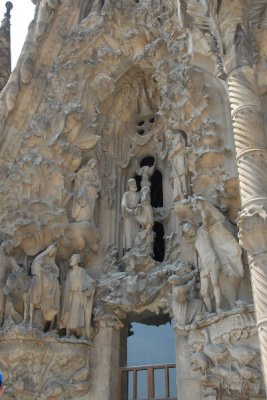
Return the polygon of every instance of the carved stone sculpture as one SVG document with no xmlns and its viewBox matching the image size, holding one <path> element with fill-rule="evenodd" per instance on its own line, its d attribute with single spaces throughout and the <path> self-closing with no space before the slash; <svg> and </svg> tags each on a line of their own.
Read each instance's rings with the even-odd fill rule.
<svg viewBox="0 0 267 400">
<path fill-rule="evenodd" d="M 11 255 L 14 249 L 14 244 L 12 241 L 8 240 L 3 242 L 2 242 L 0 246 L 0 262 L 1 266 L 0 271 L 0 322 L 1 326 L 4 320 L 5 302 L 5 292 L 4 288 L 8 277 L 8 274 L 14 272 L 18 271 L 20 269 L 14 257 Z"/>
<path fill-rule="evenodd" d="M 172 294 L 173 298 L 172 303 L 172 309 L 173 317 L 176 323 L 176 327 L 178 328 L 193 322 L 195 316 L 199 313 L 204 312 L 204 306 L 201 299 L 190 299 L 189 291 L 190 291 L 196 283 L 195 278 L 196 271 L 191 271 L 182 278 L 176 275 L 171 276 L 168 281 L 172 286 Z"/>
<path fill-rule="evenodd" d="M 181 132 L 174 132 L 170 131 L 166 134 L 168 134 L 168 138 L 170 142 L 170 149 L 168 155 L 171 165 L 171 174 L 173 189 L 173 201 L 177 200 L 182 199 L 187 196 L 187 186 L 186 179 L 188 171 L 186 157 L 186 140 Z"/>
<path fill-rule="evenodd" d="M 140 200 L 140 204 L 136 207 L 135 214 L 136 220 L 141 227 L 141 229 L 152 230 L 154 224 L 153 211 L 151 204 L 150 191 L 150 190 L 149 186 L 143 186 L 140 193 L 141 197 Z"/>
<path fill-rule="evenodd" d="M 136 182 L 135 179 L 129 179 L 128 182 L 129 191 L 125 192 L 123 196 L 121 205 L 123 221 L 124 224 L 123 229 L 123 249 L 126 250 L 130 249 L 134 247 L 135 240 L 138 228 L 135 216 L 136 209 L 140 201 L 140 194 L 137 190 Z"/>
<path fill-rule="evenodd" d="M 209 291 L 210 285 L 213 289 L 216 305 L 216 311 L 219 312 L 221 308 L 221 290 L 219 282 L 219 275 L 220 265 L 218 257 L 213 247 L 208 231 L 202 226 L 197 229 L 195 242 L 195 246 L 199 256 L 200 279 L 201 283 L 201 294 L 209 312 L 212 312 L 211 297 L 210 299 Z"/>
<path fill-rule="evenodd" d="M 221 301 L 222 295 L 219 280 L 219 276 L 220 270 L 226 276 L 232 279 L 240 282 L 244 272 L 241 257 L 241 249 L 234 236 L 225 226 L 225 218 L 222 213 L 200 196 L 195 196 L 185 202 L 189 205 L 189 210 L 188 217 L 190 214 L 190 207 L 193 206 L 193 212 L 196 213 L 195 218 L 196 223 L 198 223 L 198 227 L 188 224 L 183 227 L 184 235 L 194 238 L 194 245 L 197 251 L 199 257 L 198 262 L 200 271 L 201 289 L 201 294 L 209 312 L 212 312 L 212 307 L 209 287 L 212 286 L 217 311 L 221 310 Z"/>
<path fill-rule="evenodd" d="M 142 188 L 145 187 L 145 186 L 150 188 L 151 184 L 150 179 L 154 172 L 155 168 L 155 163 L 150 167 L 146 165 L 142 167 L 140 167 L 136 170 L 137 174 L 141 176 L 142 178 L 141 182 L 141 186 Z"/>
<path fill-rule="evenodd" d="M 225 218 L 223 214 L 215 208 L 215 207 L 200 196 L 195 196 L 193 199 L 193 205 L 194 209 L 199 211 L 201 218 L 202 225 L 207 231 L 213 246 L 219 259 L 221 265 L 228 276 L 233 276 L 238 278 L 242 278 L 244 273 L 243 265 L 241 257 L 242 251 L 238 243 L 233 234 L 229 230 L 225 228 Z"/>
<path fill-rule="evenodd" d="M 59 269 L 55 262 L 55 258 L 57 250 L 56 244 L 52 244 L 44 251 L 34 258 L 31 268 L 31 273 L 32 277 L 29 290 L 30 314 L 30 326 L 32 326 L 33 321 L 34 309 L 40 308 L 42 313 L 43 319 L 52 323 L 59 310 L 59 299 L 60 295 L 59 290 L 59 283 L 58 279 L 59 275 Z"/>
<path fill-rule="evenodd" d="M 77 172 L 75 180 L 75 184 L 71 214 L 73 218 L 77 221 L 89 221 L 94 223 L 94 215 L 96 203 L 99 193 L 101 189 L 101 184 L 97 169 L 97 164 L 95 159 L 91 159 L 88 163 Z"/>
<path fill-rule="evenodd" d="M 29 290 L 31 279 L 24 267 L 16 266 L 14 270 L 8 276 L 6 283 L 4 287 L 4 292 L 6 296 L 10 296 L 11 302 L 14 295 L 18 302 L 22 300 L 23 304 L 23 323 L 27 322 L 29 315 Z"/>
<path fill-rule="evenodd" d="M 94 296 L 95 288 L 95 282 L 87 273 L 84 269 L 79 266 L 81 259 L 78 254 L 74 254 L 71 258 L 70 263 L 71 269 L 68 274 L 65 285 L 64 292 L 63 306 L 62 310 L 61 327 L 66 329 L 66 333 L 68 337 L 73 331 L 77 336 L 81 336 L 88 340 L 91 336 L 91 330 L 90 326 Z"/>
</svg>

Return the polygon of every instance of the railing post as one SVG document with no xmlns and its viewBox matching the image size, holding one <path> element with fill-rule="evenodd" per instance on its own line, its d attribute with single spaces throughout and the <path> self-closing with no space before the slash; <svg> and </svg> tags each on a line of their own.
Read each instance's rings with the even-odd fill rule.
<svg viewBox="0 0 267 400">
<path fill-rule="evenodd" d="M 168 399 L 170 395 L 169 384 L 169 368 L 167 365 L 165 368 L 165 395 L 166 399 Z"/>
<path fill-rule="evenodd" d="M 148 371 L 148 399 L 150 400 L 154 399 L 154 371 L 153 367 L 149 367 L 147 371 Z"/>
<path fill-rule="evenodd" d="M 137 400 L 137 370 L 135 369 L 133 369 L 133 400 Z"/>
</svg>

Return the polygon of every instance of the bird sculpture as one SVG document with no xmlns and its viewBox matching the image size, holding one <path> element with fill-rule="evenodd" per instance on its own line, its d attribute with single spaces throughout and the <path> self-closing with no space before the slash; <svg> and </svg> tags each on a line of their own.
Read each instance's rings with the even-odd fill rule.
<svg viewBox="0 0 267 400">
<path fill-rule="evenodd" d="M 204 329 L 202 332 L 205 337 L 206 340 L 203 349 L 204 354 L 210 358 L 215 365 L 216 366 L 224 361 L 228 353 L 226 349 L 218 345 L 214 344 L 211 343 L 209 333 L 207 329 Z"/>
<path fill-rule="evenodd" d="M 193 353 L 190 357 L 190 366 L 192 370 L 197 371 L 199 370 L 206 375 L 209 365 L 209 358 L 202 352 L 195 352 L 197 353 Z"/>
<path fill-rule="evenodd" d="M 230 344 L 227 347 L 232 359 L 236 360 L 240 365 L 249 365 L 259 354 L 260 353 L 256 350 L 252 349 L 248 347 L 241 346 L 237 346 Z"/>
</svg>

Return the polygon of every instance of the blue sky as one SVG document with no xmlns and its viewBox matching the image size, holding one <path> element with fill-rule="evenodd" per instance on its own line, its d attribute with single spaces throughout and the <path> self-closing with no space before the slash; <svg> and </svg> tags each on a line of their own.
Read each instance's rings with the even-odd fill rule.
<svg viewBox="0 0 267 400">
<path fill-rule="evenodd" d="M 13 9 L 11 13 L 12 18 L 11 19 L 12 27 L 11 25 L 12 45 L 12 70 L 15 66 L 25 40 L 29 23 L 33 19 L 35 6 L 30 0 L 12 0 L 13 5 Z M 0 18 L 2 21 L 5 10 L 5 6 L 6 0 L 0 0 Z"/>
</svg>

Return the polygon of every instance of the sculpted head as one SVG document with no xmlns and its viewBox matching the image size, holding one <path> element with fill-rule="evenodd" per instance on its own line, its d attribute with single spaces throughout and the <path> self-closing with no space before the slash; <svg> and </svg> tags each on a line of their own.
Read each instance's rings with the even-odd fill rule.
<svg viewBox="0 0 267 400">
<path fill-rule="evenodd" d="M 183 223 L 182 232 L 183 236 L 187 238 L 194 238 L 196 235 L 196 231 L 197 233 L 195 226 L 189 223 L 185 223 L 184 225 Z"/>
<path fill-rule="evenodd" d="M 55 257 L 57 251 L 57 247 L 56 243 L 54 243 L 48 247 L 47 251 L 47 255 L 51 257 Z"/>
<path fill-rule="evenodd" d="M 79 254 L 76 254 L 72 255 L 72 256 L 70 260 L 70 266 L 78 266 L 81 261 L 81 256 Z"/>
<path fill-rule="evenodd" d="M 135 179 L 131 178 L 133 179 L 129 179 L 128 182 L 128 187 L 130 191 L 135 192 L 137 191 L 137 187 Z"/>
<path fill-rule="evenodd" d="M 87 164 L 87 166 L 91 168 L 91 169 L 95 169 L 97 166 L 97 161 L 93 158 L 89 160 Z"/>
</svg>

